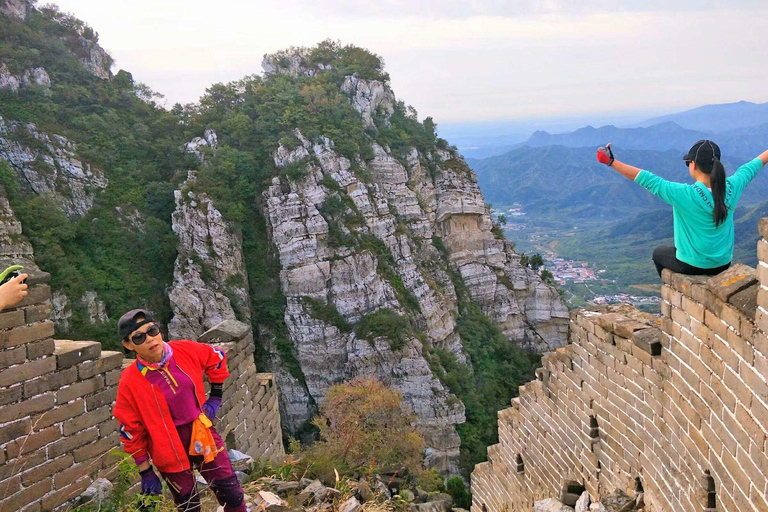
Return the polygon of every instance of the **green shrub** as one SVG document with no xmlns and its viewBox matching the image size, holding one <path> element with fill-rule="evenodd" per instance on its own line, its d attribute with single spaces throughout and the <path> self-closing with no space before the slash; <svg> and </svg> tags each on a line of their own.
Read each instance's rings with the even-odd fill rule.
<svg viewBox="0 0 768 512">
<path fill-rule="evenodd" d="M 447 480 L 446 487 L 447 493 L 453 497 L 453 506 L 457 508 L 462 508 L 468 510 L 471 508 L 472 499 L 471 494 L 467 488 L 462 478 L 458 476 L 452 476 Z"/>
<path fill-rule="evenodd" d="M 345 318 L 340 313 L 333 303 L 326 303 L 311 297 L 306 296 L 301 298 L 307 306 L 312 317 L 325 322 L 336 327 L 343 333 L 351 332 L 352 328 Z"/>
<path fill-rule="evenodd" d="M 356 334 L 363 339 L 372 340 L 377 337 L 383 337 L 387 338 L 393 351 L 399 350 L 405 347 L 409 339 L 414 336 L 411 324 L 408 318 L 400 315 L 390 309 L 385 308 L 363 316 L 358 322 L 355 328 Z"/>
<path fill-rule="evenodd" d="M 418 473 L 416 480 L 416 485 L 425 492 L 429 493 L 433 493 L 437 492 L 441 493 L 446 491 L 444 484 L 444 478 L 435 468 L 430 470 L 425 470 Z"/>
</svg>

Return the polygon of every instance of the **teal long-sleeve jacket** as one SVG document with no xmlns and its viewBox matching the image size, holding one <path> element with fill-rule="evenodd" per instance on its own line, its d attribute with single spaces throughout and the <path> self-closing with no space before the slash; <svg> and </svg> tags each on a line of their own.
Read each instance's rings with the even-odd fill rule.
<svg viewBox="0 0 768 512">
<path fill-rule="evenodd" d="M 646 170 L 641 170 L 634 179 L 637 183 L 664 201 L 673 206 L 674 243 L 677 250 L 676 257 L 681 261 L 693 266 L 705 269 L 719 267 L 732 261 L 734 245 L 734 229 L 733 212 L 744 189 L 756 175 L 763 165 L 759 157 L 741 166 L 732 176 L 726 178 L 725 204 L 729 212 L 724 222 L 716 226 L 713 217 L 714 203 L 711 190 L 702 183 L 686 184 L 667 181 Z"/>
</svg>

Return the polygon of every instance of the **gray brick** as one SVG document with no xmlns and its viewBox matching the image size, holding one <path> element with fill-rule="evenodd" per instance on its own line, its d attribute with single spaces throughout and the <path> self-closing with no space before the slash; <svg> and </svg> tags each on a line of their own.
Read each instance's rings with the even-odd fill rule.
<svg viewBox="0 0 768 512">
<path fill-rule="evenodd" d="M 93 394 L 99 390 L 104 388 L 104 381 L 103 376 L 99 375 L 84 381 L 77 382 L 62 388 L 57 393 L 57 403 L 62 404 L 80 397 Z"/>
<path fill-rule="evenodd" d="M 112 417 L 112 411 L 111 406 L 106 406 L 99 409 L 78 416 L 64 422 L 62 426 L 62 432 L 65 436 L 69 436 L 78 432 L 106 421 Z"/>
<path fill-rule="evenodd" d="M 25 319 L 24 312 L 20 310 L 13 311 L 9 311 L 0 313 L 0 329 L 7 329 L 17 327 L 25 324 Z"/>
<path fill-rule="evenodd" d="M 53 394 L 45 394 L 10 405 L 3 406 L 0 410 L 0 423 L 4 423 L 29 416 L 42 411 L 47 411 L 53 408 L 55 402 Z"/>
<path fill-rule="evenodd" d="M 78 366 L 79 379 L 87 379 L 98 374 L 103 374 L 115 369 L 120 369 L 124 355 L 119 352 L 111 351 L 102 351 L 98 360 L 85 362 Z"/>
<path fill-rule="evenodd" d="M 28 398 L 42 393 L 46 391 L 57 389 L 75 382 L 77 379 L 77 368 L 68 368 L 68 369 L 47 374 L 43 377 L 28 381 L 23 383 L 24 391 L 24 396 Z M 50 358 L 55 363 L 55 358 Z"/>
<path fill-rule="evenodd" d="M 57 361 L 57 367 L 60 369 L 66 368 L 90 360 L 98 359 L 101 353 L 101 344 L 97 342 L 87 341 L 56 340 L 56 348 L 55 353 Z"/>
<path fill-rule="evenodd" d="M 8 348 L 54 336 L 54 326 L 52 322 L 48 321 L 25 326 L 17 327 L 8 331 L 0 332 L 0 348 Z"/>
<path fill-rule="evenodd" d="M 27 355 L 28 359 L 32 360 L 47 356 L 53 356 L 55 349 L 55 341 L 51 338 L 47 338 L 42 340 L 26 344 L 27 350 Z"/>
<path fill-rule="evenodd" d="M 26 360 L 26 349 L 23 345 L 19 347 L 17 347 L 0 351 L 0 369 L 6 368 L 15 365 L 22 363 Z"/>
<path fill-rule="evenodd" d="M 87 411 L 92 411 L 97 409 L 105 405 L 113 404 L 116 398 L 117 390 L 116 388 L 111 388 L 88 397 L 86 400 L 86 407 Z"/>
</svg>

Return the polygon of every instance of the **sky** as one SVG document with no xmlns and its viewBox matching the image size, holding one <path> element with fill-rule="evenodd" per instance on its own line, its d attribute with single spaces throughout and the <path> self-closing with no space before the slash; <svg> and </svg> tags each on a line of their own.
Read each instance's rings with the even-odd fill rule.
<svg viewBox="0 0 768 512">
<path fill-rule="evenodd" d="M 100 43 L 116 60 L 113 73 L 121 68 L 166 97 L 167 106 L 196 101 L 212 83 L 232 81 L 261 71 L 262 56 L 291 46 L 311 46 L 327 37 L 366 48 L 383 57 L 396 97 L 415 107 L 421 116 L 431 116 L 440 124 L 550 118 L 641 118 L 708 104 L 741 101 L 768 102 L 768 41 L 768 2 L 753 0 L 714 1 L 634 0 L 544 0 L 536 2 L 517 0 L 356 0 L 206 1 L 134 0 L 128 3 L 99 0 L 59 0 L 54 3 L 91 25 L 100 34 Z"/>
</svg>

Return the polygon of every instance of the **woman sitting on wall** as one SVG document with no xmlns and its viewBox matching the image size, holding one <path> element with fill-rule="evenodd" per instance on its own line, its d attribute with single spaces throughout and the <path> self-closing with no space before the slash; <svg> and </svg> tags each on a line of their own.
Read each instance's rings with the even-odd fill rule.
<svg viewBox="0 0 768 512">
<path fill-rule="evenodd" d="M 678 273 L 693 275 L 715 275 L 727 269 L 731 263 L 734 246 L 734 229 L 733 212 L 744 189 L 768 161 L 768 150 L 742 166 L 730 177 L 726 178 L 719 147 L 711 140 L 699 140 L 683 158 L 690 175 L 695 180 L 692 185 L 667 181 L 646 170 L 642 170 L 614 159 L 610 144 L 597 150 L 598 161 L 609 166 L 673 206 L 674 246 L 658 246 L 653 253 L 653 259 L 660 277 L 664 267 Z"/>
<path fill-rule="evenodd" d="M 222 386 L 229 373 L 226 366 L 226 356 L 222 351 L 205 344 L 187 340 L 164 342 L 158 326 L 147 311 L 135 308 L 122 316 L 117 326 L 126 352 L 136 351 L 136 361 L 122 371 L 113 415 L 119 420 L 121 438 L 125 451 L 133 456 L 141 474 L 141 493 L 149 495 L 161 494 L 162 485 L 149 460 L 156 466 L 167 483 L 178 509 L 184 512 L 200 511 L 200 501 L 192 468 L 197 468 L 208 483 L 226 512 L 245 512 L 244 494 L 235 474 L 221 438 L 212 425 L 222 399 Z M 210 397 L 206 399 L 203 384 L 204 374 L 211 384 Z"/>
</svg>

